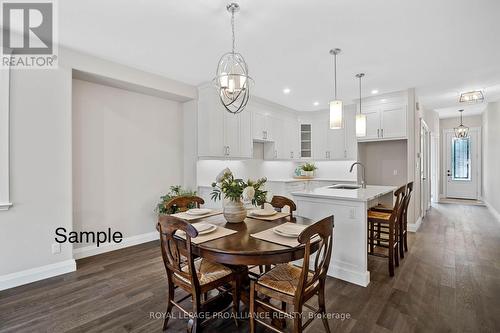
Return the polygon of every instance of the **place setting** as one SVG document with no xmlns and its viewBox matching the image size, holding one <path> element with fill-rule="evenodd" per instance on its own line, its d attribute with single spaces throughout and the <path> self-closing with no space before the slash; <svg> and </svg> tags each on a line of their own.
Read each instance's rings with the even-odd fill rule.
<svg viewBox="0 0 500 333">
<path fill-rule="evenodd" d="M 191 239 L 191 242 L 195 244 L 200 244 L 212 240 L 230 235 L 236 233 L 237 231 L 225 228 L 211 223 L 205 222 L 192 223 L 192 225 L 198 232 L 198 236 Z M 185 239 L 185 233 L 182 231 L 177 231 L 176 236 L 181 237 L 179 238 Z"/>
<path fill-rule="evenodd" d="M 252 237 L 274 243 L 291 247 L 296 247 L 300 245 L 297 239 L 300 234 L 308 225 L 305 225 L 288 222 L 279 225 L 251 235 Z"/>
<path fill-rule="evenodd" d="M 290 215 L 290 213 L 283 212 L 279 212 L 271 208 L 265 207 L 267 208 L 248 210 L 247 213 L 247 217 L 257 219 L 271 221 L 279 219 Z"/>
<path fill-rule="evenodd" d="M 217 210 L 206 208 L 193 208 L 183 212 L 181 212 L 171 215 L 180 218 L 184 220 L 190 221 L 199 219 L 204 218 L 211 216 L 222 214 L 222 210 Z"/>
</svg>

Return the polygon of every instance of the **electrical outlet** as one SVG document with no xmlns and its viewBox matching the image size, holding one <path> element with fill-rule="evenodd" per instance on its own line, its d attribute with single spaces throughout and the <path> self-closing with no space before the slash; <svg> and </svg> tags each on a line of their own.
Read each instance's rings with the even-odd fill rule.
<svg viewBox="0 0 500 333">
<path fill-rule="evenodd" d="M 52 254 L 59 254 L 61 251 L 61 244 L 59 243 L 53 243 L 52 246 Z"/>
<path fill-rule="evenodd" d="M 350 219 L 355 219 L 356 217 L 356 209 L 352 208 L 351 210 L 350 208 L 349 215 Z"/>
<path fill-rule="evenodd" d="M 394 176 L 398 175 L 398 170 L 396 169 L 393 170 L 393 174 Z"/>
</svg>

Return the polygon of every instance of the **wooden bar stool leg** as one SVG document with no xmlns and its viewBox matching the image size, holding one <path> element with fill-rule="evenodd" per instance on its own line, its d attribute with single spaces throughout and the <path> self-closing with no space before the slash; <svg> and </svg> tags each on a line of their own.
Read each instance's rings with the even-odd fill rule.
<svg viewBox="0 0 500 333">
<path fill-rule="evenodd" d="M 395 261 L 395 266 L 398 267 L 399 267 L 400 260 L 399 245 L 399 232 L 400 224 L 398 221 L 398 223 L 394 225 L 394 243 L 395 251 L 394 249 Z"/>
<path fill-rule="evenodd" d="M 388 261 L 389 273 L 391 277 L 394 276 L 394 247 L 393 230 L 393 226 L 394 225 L 390 224 L 389 229 L 389 239 L 388 244 L 389 242 L 389 247 L 388 252 L 389 250 Z"/>
<path fill-rule="evenodd" d="M 404 258 L 404 239 L 405 235 L 404 228 L 404 224 L 402 223 L 400 224 L 399 233 L 399 249 L 400 257 L 403 258 Z"/>
</svg>

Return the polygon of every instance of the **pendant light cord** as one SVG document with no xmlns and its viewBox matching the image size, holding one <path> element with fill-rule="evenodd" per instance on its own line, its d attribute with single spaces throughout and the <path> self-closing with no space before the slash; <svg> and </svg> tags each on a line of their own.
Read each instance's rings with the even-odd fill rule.
<svg viewBox="0 0 500 333">
<path fill-rule="evenodd" d="M 361 81 L 362 77 L 360 74 L 359 79 L 359 98 L 360 96 L 359 103 L 359 112 L 361 115 L 361 108 L 362 100 L 362 96 Z"/>
<path fill-rule="evenodd" d="M 337 55 L 335 52 L 334 57 L 334 90 L 335 100 L 337 100 L 337 67 Z"/>
<path fill-rule="evenodd" d="M 234 55 L 235 51 L 235 32 L 234 15 L 234 10 L 232 10 L 231 15 L 232 15 L 231 17 L 232 35 L 232 52 Z"/>
</svg>

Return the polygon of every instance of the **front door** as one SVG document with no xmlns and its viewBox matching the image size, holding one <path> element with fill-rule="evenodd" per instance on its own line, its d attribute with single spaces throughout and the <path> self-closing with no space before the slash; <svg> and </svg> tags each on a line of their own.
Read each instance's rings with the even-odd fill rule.
<svg viewBox="0 0 500 333">
<path fill-rule="evenodd" d="M 446 171 L 444 176 L 446 180 L 445 189 L 445 195 L 450 198 L 471 199 L 478 199 L 479 195 L 480 175 L 480 159 L 481 155 L 480 148 L 480 128 L 470 128 L 468 138 L 456 138 L 452 130 L 445 131 L 445 137 Z"/>
</svg>

